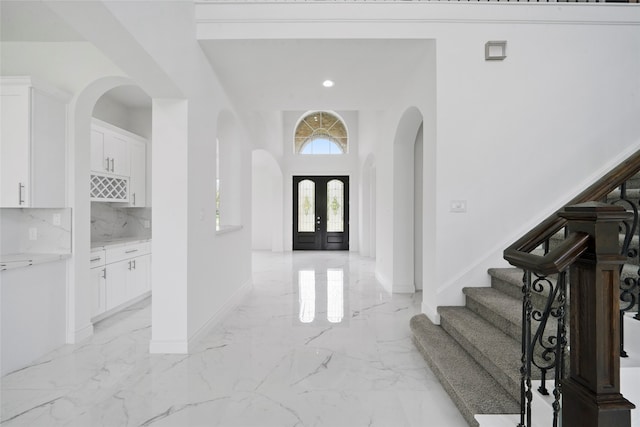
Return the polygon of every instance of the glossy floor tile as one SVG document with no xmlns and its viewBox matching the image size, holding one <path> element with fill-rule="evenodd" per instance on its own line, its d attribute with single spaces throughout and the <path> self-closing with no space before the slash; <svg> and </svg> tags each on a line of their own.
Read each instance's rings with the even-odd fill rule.
<svg viewBox="0 0 640 427">
<path fill-rule="evenodd" d="M 419 310 L 421 295 L 389 295 L 374 281 L 373 260 L 344 252 L 298 252 L 285 254 L 254 253 L 254 287 L 245 300 L 201 341 L 190 355 L 148 355 L 150 335 L 150 299 L 97 324 L 94 336 L 81 344 L 60 348 L 30 366 L 2 377 L 1 422 L 3 426 L 324 426 L 332 427 L 389 426 L 467 427 L 465 422 L 411 342 L 408 319 Z"/>
</svg>

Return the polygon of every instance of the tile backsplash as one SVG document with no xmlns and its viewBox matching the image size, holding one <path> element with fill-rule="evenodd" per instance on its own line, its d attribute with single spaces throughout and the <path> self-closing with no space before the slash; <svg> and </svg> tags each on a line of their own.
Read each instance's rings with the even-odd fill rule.
<svg viewBox="0 0 640 427">
<path fill-rule="evenodd" d="M 91 202 L 91 241 L 106 241 L 116 239 L 133 237 L 136 238 L 151 238 L 151 208 L 126 208 L 103 202 Z"/>
<path fill-rule="evenodd" d="M 4 254 L 17 253 L 57 253 L 66 254 L 71 252 L 71 208 L 1 208 L 0 213 L 0 253 Z"/>
</svg>

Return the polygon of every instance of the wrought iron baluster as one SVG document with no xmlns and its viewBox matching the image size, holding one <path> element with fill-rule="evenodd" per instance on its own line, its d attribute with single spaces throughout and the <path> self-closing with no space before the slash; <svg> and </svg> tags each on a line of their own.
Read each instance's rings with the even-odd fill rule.
<svg viewBox="0 0 640 427">
<path fill-rule="evenodd" d="M 520 372 L 521 374 L 521 397 L 520 401 L 521 407 L 520 422 L 517 427 L 531 427 L 531 404 L 532 400 L 531 365 L 531 354 L 530 350 L 531 342 L 531 322 L 533 306 L 531 300 L 531 272 L 524 270 L 522 291 L 523 295 L 522 316 L 522 334 L 521 345 L 522 351 Z"/>
<path fill-rule="evenodd" d="M 547 373 L 553 370 L 553 426 L 558 427 L 559 423 L 561 406 L 561 381 L 564 375 L 564 361 L 567 342 L 566 333 L 567 277 L 568 271 L 560 273 L 555 282 L 549 277 L 526 271 L 523 277 L 522 341 L 521 374 L 521 414 L 519 427 L 530 427 L 532 416 L 532 366 L 541 370 L 541 380 L 538 392 L 545 395 L 549 394 L 546 385 Z M 541 294 L 548 289 L 548 293 L 544 307 L 536 307 L 533 303 L 533 293 Z M 547 330 L 550 326 L 551 319 L 555 320 L 556 324 L 551 333 Z M 532 320 L 537 322 L 536 328 L 532 328 Z M 537 348 L 542 350 L 538 355 L 536 351 Z"/>
<path fill-rule="evenodd" d="M 562 391 L 561 386 L 561 382 L 564 377 L 565 357 L 565 351 L 567 343 L 566 336 L 566 310 L 567 294 L 566 289 L 567 279 L 567 271 L 559 273 L 557 287 L 558 292 L 557 301 L 558 306 L 555 310 L 555 317 L 557 318 L 556 355 L 555 378 L 553 394 L 554 400 L 552 405 L 553 409 L 553 427 L 558 427 L 561 407 L 561 397 Z"/>
<path fill-rule="evenodd" d="M 628 221 L 621 222 L 620 227 L 620 232 L 624 233 L 624 237 L 620 253 L 628 258 L 638 258 L 639 251 L 637 247 L 632 247 L 633 238 L 638 231 L 638 204 L 631 199 L 628 194 L 628 183 L 626 182 L 619 187 L 620 194 L 619 198 L 610 203 L 614 205 L 621 205 L 628 211 L 633 213 L 633 217 Z M 636 307 L 640 298 L 640 287 L 639 285 L 640 269 L 634 277 L 623 277 L 624 263 L 620 268 L 620 357 L 629 357 L 624 348 L 624 314 Z M 640 320 L 640 314 L 636 313 L 635 318 Z"/>
</svg>

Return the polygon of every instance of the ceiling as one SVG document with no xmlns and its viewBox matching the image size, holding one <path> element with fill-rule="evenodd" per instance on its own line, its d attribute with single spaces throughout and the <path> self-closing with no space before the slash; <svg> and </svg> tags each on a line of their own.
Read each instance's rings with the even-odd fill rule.
<svg viewBox="0 0 640 427">
<path fill-rule="evenodd" d="M 424 58 L 428 50 L 424 41 L 418 40 L 327 39 L 321 40 L 206 40 L 200 42 L 207 57 L 229 93 L 246 108 L 257 110 L 297 110 L 320 109 L 346 110 L 387 109 L 390 100 L 406 90 L 407 78 Z M 323 88 L 322 81 L 332 79 L 336 85 L 330 88 Z"/>
<path fill-rule="evenodd" d="M 120 104 L 128 108 L 138 109 L 143 108 L 151 108 L 151 98 L 141 89 L 138 86 L 128 85 L 126 86 L 120 86 L 112 89 L 105 93 L 103 96 L 107 97 L 119 104 Z"/>
<path fill-rule="evenodd" d="M 344 110 L 385 109 L 391 99 L 407 89 L 408 77 L 429 51 L 423 40 L 343 39 L 259 39 L 255 40 L 202 40 L 200 43 L 209 61 L 221 80 L 229 96 L 241 106 L 253 111 L 283 111 L 319 109 Z M 26 1 L 0 0 L 0 34 L 3 41 L 84 41 L 79 34 L 41 1 Z M 149 97 L 136 87 L 128 86 L 111 91 L 108 95 L 121 104 L 133 108 L 147 108 L 150 104 Z M 321 84 L 326 78 L 335 81 L 335 87 L 325 88 Z"/>
<path fill-rule="evenodd" d="M 41 1 L 28 1 L 24 0 L 18 1 L 2 0 L 0 3 L 0 37 L 2 41 L 56 42 L 79 41 L 84 41 L 83 37 L 73 29 L 62 19 Z"/>
</svg>

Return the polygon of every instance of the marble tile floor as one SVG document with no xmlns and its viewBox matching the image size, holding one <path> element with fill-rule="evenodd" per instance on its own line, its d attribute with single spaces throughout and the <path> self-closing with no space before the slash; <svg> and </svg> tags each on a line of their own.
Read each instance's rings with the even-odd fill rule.
<svg viewBox="0 0 640 427">
<path fill-rule="evenodd" d="M 97 324 L 94 336 L 81 344 L 65 346 L 45 356 L 32 365 L 2 378 L 0 424 L 8 426 L 230 426 L 325 426 L 330 427 L 389 426 L 467 427 L 465 422 L 412 343 L 408 319 L 419 310 L 421 295 L 390 295 L 374 280 L 373 260 L 345 252 L 254 253 L 254 287 L 245 300 L 205 337 L 189 355 L 149 355 L 148 349 L 151 332 L 149 299 Z"/>
</svg>

